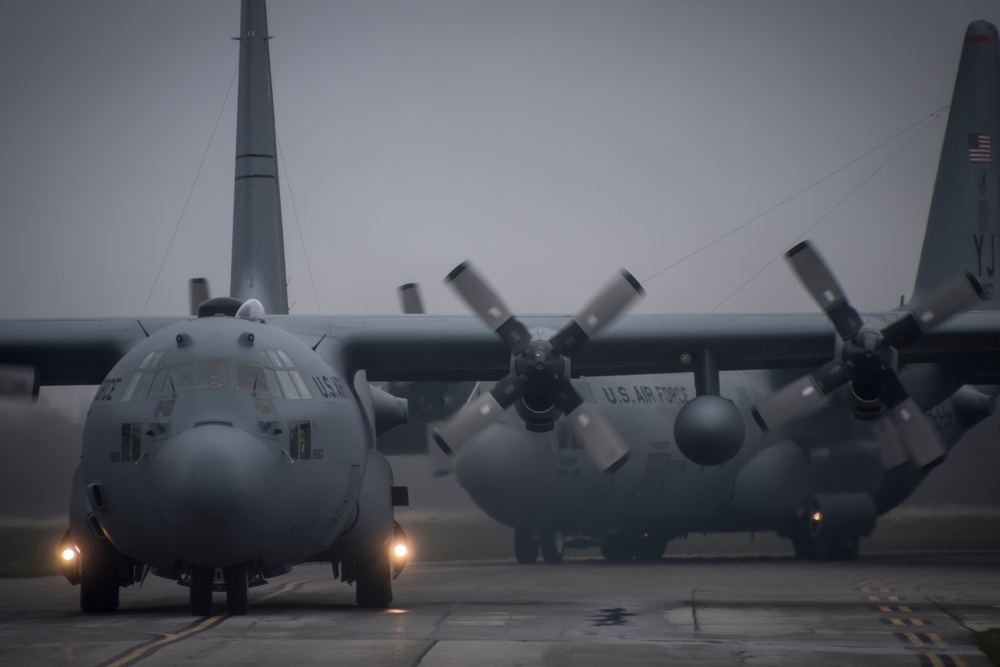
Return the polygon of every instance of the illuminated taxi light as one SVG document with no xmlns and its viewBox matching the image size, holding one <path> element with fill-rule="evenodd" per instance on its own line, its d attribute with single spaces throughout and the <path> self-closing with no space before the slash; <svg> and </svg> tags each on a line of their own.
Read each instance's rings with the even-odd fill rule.
<svg viewBox="0 0 1000 667">
<path fill-rule="evenodd" d="M 823 517 L 822 513 L 818 511 L 817 511 L 812 514 L 811 518 L 814 522 L 818 523 L 822 521 Z"/>
<path fill-rule="evenodd" d="M 63 550 L 61 555 L 64 561 L 72 561 L 78 556 L 78 551 L 73 547 L 68 547 Z"/>
<path fill-rule="evenodd" d="M 408 554 L 408 548 L 404 543 L 396 544 L 393 550 L 394 555 L 398 558 L 405 558 Z"/>
</svg>

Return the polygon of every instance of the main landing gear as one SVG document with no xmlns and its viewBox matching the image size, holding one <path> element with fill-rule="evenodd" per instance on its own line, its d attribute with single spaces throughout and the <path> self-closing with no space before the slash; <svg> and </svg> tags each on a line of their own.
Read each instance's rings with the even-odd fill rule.
<svg viewBox="0 0 1000 667">
<path fill-rule="evenodd" d="M 601 545 L 601 552 L 603 557 L 610 562 L 620 563 L 634 560 L 641 562 L 656 562 L 662 559 L 669 540 L 666 534 L 656 532 L 638 531 L 623 531 L 608 536 Z"/>
<path fill-rule="evenodd" d="M 565 549 L 565 539 L 562 531 L 555 529 L 540 530 L 519 528 L 515 530 L 515 556 L 518 564 L 531 564 L 536 563 L 540 551 L 546 564 L 557 564 L 562 562 Z"/>
<path fill-rule="evenodd" d="M 248 612 L 248 593 L 250 578 L 250 569 L 248 563 L 231 567 L 224 568 L 222 572 L 223 585 L 222 590 L 226 591 L 226 611 L 231 616 L 244 615 Z M 189 595 L 191 612 L 193 616 L 209 616 L 212 612 L 212 598 L 215 585 L 215 568 L 195 566 L 191 566 L 188 573 Z"/>
</svg>

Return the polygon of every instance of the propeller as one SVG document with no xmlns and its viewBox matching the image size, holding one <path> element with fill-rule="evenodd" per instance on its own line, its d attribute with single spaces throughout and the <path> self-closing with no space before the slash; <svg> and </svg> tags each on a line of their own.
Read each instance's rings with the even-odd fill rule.
<svg viewBox="0 0 1000 667">
<path fill-rule="evenodd" d="M 920 469 L 938 461 L 946 452 L 923 411 L 907 393 L 896 372 L 897 352 L 952 316 L 968 308 L 982 297 L 982 287 L 970 273 L 957 276 L 929 296 L 910 306 L 904 315 L 879 331 L 865 329 L 860 315 L 849 303 L 834 275 L 815 248 L 807 241 L 794 246 L 785 255 L 802 283 L 826 314 L 843 341 L 840 356 L 828 362 L 814 372 L 786 386 L 758 403 L 751 412 L 762 429 L 767 430 L 808 414 L 825 404 L 826 395 L 850 381 L 856 395 L 864 400 L 881 402 L 896 430 L 901 447 L 887 447 L 881 452 L 883 468 L 890 469 L 911 459 Z"/>
<path fill-rule="evenodd" d="M 199 305 L 207 301 L 211 298 L 208 282 L 206 278 L 192 278 L 189 282 L 189 299 L 190 313 L 193 317 L 198 315 L 198 309 Z"/>
<path fill-rule="evenodd" d="M 414 283 L 407 283 L 397 288 L 403 314 L 421 314 L 425 313 L 424 307 L 418 284 Z"/>
<path fill-rule="evenodd" d="M 600 470 L 609 472 L 621 466 L 628 458 L 629 447 L 594 407 L 586 403 L 570 382 L 570 359 L 586 342 L 611 322 L 637 297 L 645 293 L 640 283 L 624 269 L 618 274 L 581 309 L 565 327 L 548 340 L 533 340 L 525 325 L 517 319 L 496 293 L 468 262 L 463 262 L 444 279 L 480 318 L 498 335 L 512 353 L 511 372 L 487 392 L 480 395 L 432 431 L 434 439 L 443 450 L 449 452 L 499 417 L 508 406 L 523 398 L 529 407 L 554 406 L 565 414 L 577 439 Z"/>
</svg>

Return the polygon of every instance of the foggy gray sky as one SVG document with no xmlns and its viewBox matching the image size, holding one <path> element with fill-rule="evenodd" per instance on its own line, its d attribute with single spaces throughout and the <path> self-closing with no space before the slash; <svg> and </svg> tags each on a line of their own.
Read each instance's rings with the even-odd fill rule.
<svg viewBox="0 0 1000 667">
<path fill-rule="evenodd" d="M 949 103 L 964 30 L 972 19 L 1000 20 L 1000 4 L 992 0 L 919 1 L 915 0 L 702 2 L 545 0 L 539 1 L 270 2 L 268 6 L 292 312 L 396 313 L 398 284 L 419 281 L 431 312 L 465 312 L 439 281 L 458 261 L 473 259 L 518 312 L 572 313 L 615 269 L 625 266 L 643 280 L 787 198 Z M 139 315 L 186 313 L 188 278 L 206 275 L 217 294 L 228 292 L 236 91 L 226 94 L 237 68 L 239 1 L 103 1 L 4 0 L 0 46 L 0 281 L 0 317 Z M 917 133 L 912 131 L 843 173 L 697 256 L 646 283 L 648 295 L 637 312 L 709 312 L 823 217 L 810 236 L 826 254 L 855 304 L 862 309 L 892 308 L 912 287 L 945 121 L 942 116 L 842 205 L 827 213 Z M 721 307 L 726 311 L 813 310 L 811 302 L 779 260 Z M 45 392 L 79 409 L 90 389 Z"/>
<path fill-rule="evenodd" d="M 570 313 L 618 267 L 628 267 L 641 281 L 778 203 L 949 103 L 964 30 L 973 19 L 1000 21 L 1000 5 L 991 1 L 665 2 L 506 1 L 272 2 L 268 6 L 290 293 L 294 313 L 397 313 L 396 285 L 420 281 L 430 311 L 462 314 L 463 308 L 439 281 L 458 261 L 473 259 L 518 312 Z M 6 0 L 0 8 L 6 35 L 0 43 L 0 164 L 2 317 L 126 315 L 147 314 L 186 313 L 186 280 L 206 275 L 216 294 L 228 292 L 236 91 L 227 92 L 237 67 L 239 2 L 124 1 L 72 2 Z M 860 309 L 892 308 L 912 286 L 944 125 L 943 116 L 811 232 Z M 914 130 L 863 161 L 696 257 L 647 282 L 648 297 L 637 312 L 710 311 L 794 241 L 914 135 Z M 811 302 L 779 260 L 723 305 L 721 310 L 809 310 Z"/>
</svg>

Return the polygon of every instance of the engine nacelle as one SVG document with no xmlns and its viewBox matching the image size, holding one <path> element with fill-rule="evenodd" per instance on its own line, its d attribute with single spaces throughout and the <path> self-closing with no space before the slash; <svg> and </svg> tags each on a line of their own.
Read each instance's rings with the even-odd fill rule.
<svg viewBox="0 0 1000 667">
<path fill-rule="evenodd" d="M 739 451 L 744 441 L 746 429 L 743 417 L 739 409 L 732 401 L 717 395 L 707 394 L 697 397 L 685 404 L 677 415 L 674 426 L 674 436 L 677 446 L 686 458 L 699 465 L 708 466 L 720 465 L 732 459 Z"/>
</svg>

